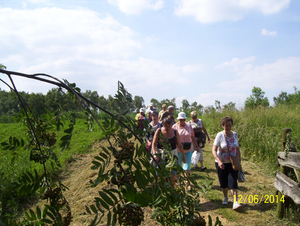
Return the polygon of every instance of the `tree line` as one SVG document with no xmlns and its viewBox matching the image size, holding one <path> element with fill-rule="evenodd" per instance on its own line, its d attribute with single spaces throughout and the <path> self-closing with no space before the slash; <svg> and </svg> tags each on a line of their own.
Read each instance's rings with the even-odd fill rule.
<svg viewBox="0 0 300 226">
<path fill-rule="evenodd" d="M 73 99 L 73 97 L 61 89 L 57 88 L 53 88 L 45 94 L 39 93 L 34 93 L 20 92 L 20 94 L 31 107 L 33 112 L 39 115 L 46 113 L 46 109 L 52 112 L 56 110 L 60 107 L 66 111 L 71 111 L 78 108 L 80 105 L 79 101 Z M 169 99 L 164 99 L 160 101 L 154 98 L 153 97 L 150 101 L 157 110 L 161 109 L 162 104 L 173 105 L 176 110 L 183 111 L 187 113 L 195 110 L 201 115 L 204 113 L 208 113 L 212 111 L 229 110 L 237 110 L 234 102 L 230 102 L 221 106 L 220 101 L 216 100 L 214 105 L 204 107 L 196 102 L 189 103 L 187 99 L 183 99 L 181 108 L 177 108 L 175 98 Z M 12 91 L 5 91 L 0 89 L 0 116 L 4 115 L 11 116 L 18 113 L 21 109 L 17 95 Z M 112 111 L 117 107 L 113 97 L 110 94 L 106 99 L 102 94 L 101 96 L 95 91 L 87 90 L 81 94 L 94 103 L 101 106 L 105 109 Z M 259 87 L 254 87 L 252 90 L 252 94 L 246 99 L 244 107 L 249 108 L 257 107 L 258 106 L 269 107 L 270 105 L 268 98 L 264 96 L 265 92 Z M 290 94 L 286 92 L 281 92 L 278 97 L 274 97 L 273 99 L 276 106 L 283 104 L 300 104 L 300 92 L 295 86 L 294 88 L 295 92 Z M 140 108 L 145 108 L 146 106 L 145 102 L 142 96 L 135 95 L 129 107 L 130 112 L 138 112 Z"/>
<path fill-rule="evenodd" d="M 19 93 L 32 109 L 35 114 L 40 115 L 46 113 L 46 109 L 52 112 L 58 109 L 59 105 L 65 111 L 71 111 L 78 108 L 80 106 L 80 102 L 79 102 L 66 92 L 61 89 L 57 88 L 53 88 L 45 94 L 39 93 L 33 93 L 19 92 Z M 21 108 L 16 93 L 13 91 L 6 91 L 0 89 L 0 115 L 13 115 L 20 112 Z M 107 99 L 103 96 L 101 96 L 95 91 L 87 90 L 81 94 L 91 101 L 99 105 L 108 110 L 112 110 L 116 108 L 116 103 L 112 100 L 114 99 L 110 94 Z M 131 103 L 130 110 L 135 111 L 140 108 L 144 106 L 144 101 L 143 97 L 139 96 L 135 96 Z M 92 110 L 96 110 L 92 106 Z"/>
<path fill-rule="evenodd" d="M 21 95 L 28 104 L 32 107 L 32 111 L 39 115 L 46 113 L 46 109 L 52 112 L 56 110 L 60 107 L 65 111 L 71 111 L 79 108 L 80 104 L 77 100 L 74 100 L 71 95 L 59 88 L 53 88 L 48 91 L 46 95 L 39 93 L 32 93 L 20 92 Z M 183 111 L 188 114 L 192 111 L 197 111 L 201 115 L 204 113 L 209 113 L 213 111 L 220 111 L 225 110 L 236 111 L 236 103 L 230 102 L 221 106 L 220 101 L 216 100 L 214 105 L 204 107 L 195 101 L 190 104 L 187 99 L 183 99 L 181 108 L 177 108 L 176 103 L 176 98 L 159 100 L 152 98 L 150 101 L 159 112 L 163 104 L 174 106 L 175 110 Z M 0 116 L 11 116 L 19 112 L 21 109 L 17 96 L 13 91 L 8 92 L 0 89 Z M 113 101 L 115 98 L 110 95 L 106 98 L 102 95 L 101 96 L 95 91 L 87 90 L 81 94 L 92 102 L 103 107 L 103 108 L 113 112 L 118 105 Z M 268 98 L 264 96 L 265 92 L 259 87 L 254 86 L 252 90 L 252 94 L 245 100 L 244 105 L 245 108 L 253 108 L 258 106 L 271 107 Z M 295 92 L 291 94 L 282 91 L 277 97 L 273 97 L 274 105 L 276 106 L 284 104 L 288 105 L 300 103 L 300 92 L 295 86 L 294 88 Z M 142 96 L 136 95 L 128 105 L 130 112 L 139 112 L 139 108 L 145 108 L 148 103 L 146 105 Z M 0 69 L 6 69 L 6 66 L 0 63 Z"/>
</svg>

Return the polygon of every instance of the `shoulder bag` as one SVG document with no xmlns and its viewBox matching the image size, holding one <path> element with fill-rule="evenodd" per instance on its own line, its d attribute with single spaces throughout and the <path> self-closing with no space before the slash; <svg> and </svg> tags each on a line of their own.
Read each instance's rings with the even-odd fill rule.
<svg viewBox="0 0 300 226">
<path fill-rule="evenodd" d="M 229 150 L 229 144 L 226 138 L 225 131 L 224 134 L 224 138 L 227 144 L 227 148 L 229 155 L 230 160 L 232 165 L 232 167 L 236 172 L 236 170 L 240 170 L 242 167 L 241 168 L 241 163 L 237 155 L 235 156 L 231 156 Z"/>
</svg>

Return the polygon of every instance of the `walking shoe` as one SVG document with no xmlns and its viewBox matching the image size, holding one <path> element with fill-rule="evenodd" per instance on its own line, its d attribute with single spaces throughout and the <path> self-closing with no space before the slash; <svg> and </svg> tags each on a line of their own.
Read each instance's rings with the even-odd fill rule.
<svg viewBox="0 0 300 226">
<path fill-rule="evenodd" d="M 240 203 L 236 202 L 234 202 L 233 205 L 233 210 L 237 210 L 243 207 L 242 206 Z"/>
<path fill-rule="evenodd" d="M 224 197 L 222 203 L 222 205 L 227 205 L 228 203 L 228 197 Z"/>
<path fill-rule="evenodd" d="M 199 169 L 202 171 L 206 170 L 207 168 L 204 166 L 203 166 Z"/>
</svg>

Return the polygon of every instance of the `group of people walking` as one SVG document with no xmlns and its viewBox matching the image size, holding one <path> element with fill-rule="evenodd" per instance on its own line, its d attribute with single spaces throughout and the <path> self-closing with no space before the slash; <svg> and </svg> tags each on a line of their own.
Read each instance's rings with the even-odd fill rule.
<svg viewBox="0 0 300 226">
<path fill-rule="evenodd" d="M 141 120 L 150 120 L 149 126 L 152 127 L 152 131 L 148 135 L 146 141 L 146 148 L 153 154 L 156 163 L 160 161 L 159 155 L 164 152 L 163 148 L 164 148 L 163 142 L 168 141 L 171 148 L 171 155 L 178 157 L 178 163 L 185 171 L 186 177 L 189 177 L 193 155 L 193 169 L 197 169 L 197 163 L 200 162 L 200 168 L 201 172 L 207 168 L 203 165 L 203 149 L 207 137 L 209 143 L 211 141 L 206 129 L 202 120 L 197 117 L 197 111 L 190 112 L 191 120 L 186 122 L 187 117 L 184 112 L 180 112 L 177 118 L 178 122 L 175 122 L 173 114 L 174 108 L 175 107 L 163 105 L 162 110 L 158 113 L 151 103 L 146 111 L 147 117 L 144 113 L 144 109 L 140 109 L 140 113 L 136 118 L 138 122 L 138 127 L 142 129 L 139 125 L 142 125 Z M 212 152 L 215 159 L 215 164 L 219 180 L 223 193 L 223 198 L 222 205 L 228 205 L 228 189 L 231 189 L 231 193 L 234 201 L 233 208 L 235 210 L 241 208 L 241 206 L 237 201 L 237 191 L 238 187 L 237 183 L 238 175 L 238 171 L 233 170 L 230 160 L 230 156 L 237 156 L 240 160 L 240 151 L 238 141 L 237 133 L 231 130 L 233 123 L 232 117 L 226 117 L 222 119 L 221 124 L 224 130 L 218 133 L 214 141 Z M 176 176 L 176 172 L 173 172 L 172 181 L 175 184 Z M 186 181 L 186 190 L 190 190 L 191 188 L 188 181 Z M 165 141 L 160 138 L 160 134 L 164 134 Z M 195 161 L 194 156 L 197 156 L 197 161 Z"/>
</svg>

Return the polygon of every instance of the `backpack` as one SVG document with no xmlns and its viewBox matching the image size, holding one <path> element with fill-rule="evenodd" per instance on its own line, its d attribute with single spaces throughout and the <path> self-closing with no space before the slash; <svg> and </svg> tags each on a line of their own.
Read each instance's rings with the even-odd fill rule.
<svg viewBox="0 0 300 226">
<path fill-rule="evenodd" d="M 139 115 L 137 121 L 137 125 L 138 123 L 137 128 L 138 128 L 142 130 L 144 129 L 143 122 L 145 120 L 145 116 L 141 115 Z"/>
</svg>

